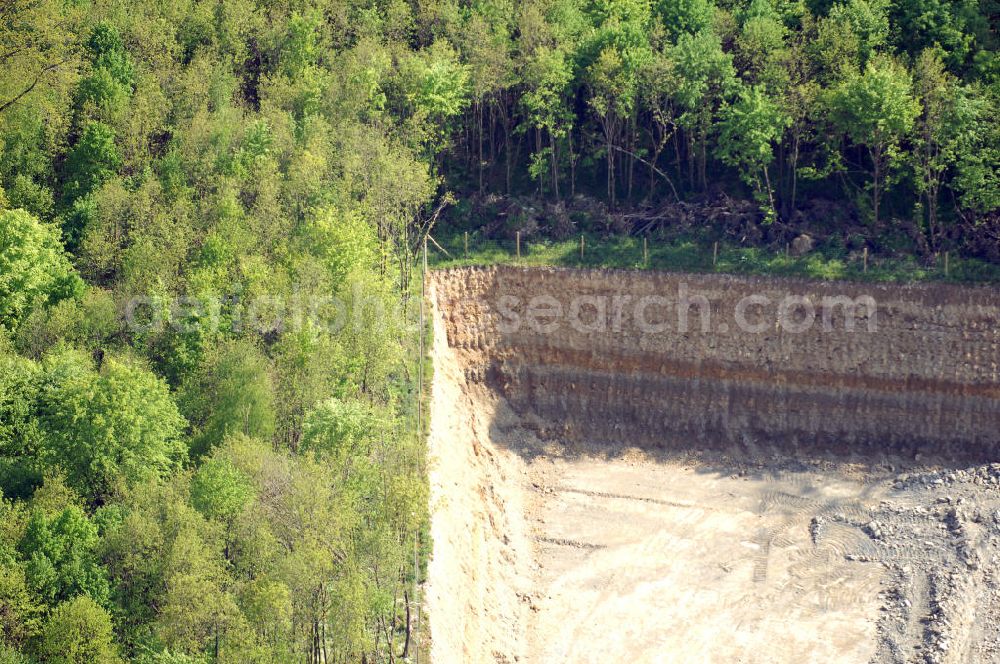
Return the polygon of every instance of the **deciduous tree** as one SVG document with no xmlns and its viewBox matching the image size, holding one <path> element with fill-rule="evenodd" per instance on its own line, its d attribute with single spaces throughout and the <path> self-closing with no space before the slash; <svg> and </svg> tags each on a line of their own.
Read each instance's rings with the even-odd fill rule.
<svg viewBox="0 0 1000 664">
<path fill-rule="evenodd" d="M 15 327 L 33 308 L 81 294 L 83 290 L 83 283 L 72 268 L 63 248 L 58 229 L 42 222 L 23 210 L 0 211 L 0 326 Z"/>
<path fill-rule="evenodd" d="M 900 158 L 900 142 L 909 134 L 920 111 L 918 102 L 913 96 L 911 75 L 905 67 L 890 58 L 881 58 L 868 64 L 863 72 L 849 77 L 832 90 L 828 101 L 833 125 L 855 145 L 863 148 L 867 154 L 872 177 L 869 186 L 872 208 L 872 218 L 877 222 L 880 217 L 880 206 L 885 188 L 891 184 L 895 174 L 892 167 Z"/>
</svg>

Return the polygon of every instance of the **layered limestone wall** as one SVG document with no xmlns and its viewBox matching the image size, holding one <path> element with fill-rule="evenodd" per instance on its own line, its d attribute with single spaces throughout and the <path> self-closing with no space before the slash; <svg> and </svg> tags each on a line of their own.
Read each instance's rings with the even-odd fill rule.
<svg viewBox="0 0 1000 664">
<path fill-rule="evenodd" d="M 915 451 L 995 459 L 1000 453 L 1000 292 L 991 288 L 967 288 L 944 285 L 872 285 L 718 275 L 665 274 L 652 272 L 494 267 L 437 271 L 429 278 L 450 351 L 461 356 L 468 383 L 491 389 L 543 437 L 668 448 L 696 446 L 722 448 L 778 445 L 788 451 L 814 449 L 846 452 Z"/>
</svg>

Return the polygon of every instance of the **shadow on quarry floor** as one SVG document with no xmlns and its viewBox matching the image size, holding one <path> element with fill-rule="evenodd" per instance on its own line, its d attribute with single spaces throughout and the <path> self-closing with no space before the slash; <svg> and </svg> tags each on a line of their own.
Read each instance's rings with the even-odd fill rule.
<svg viewBox="0 0 1000 664">
<path fill-rule="evenodd" d="M 903 449 L 884 450 L 873 444 L 864 450 L 852 445 L 770 443 L 764 434 L 742 434 L 740 443 L 722 443 L 691 440 L 662 431 L 663 444 L 633 443 L 627 427 L 622 427 L 620 435 L 615 438 L 590 438 L 584 429 L 571 424 L 549 422 L 530 412 L 516 412 L 501 398 L 498 411 L 490 424 L 490 437 L 494 442 L 515 453 L 527 462 L 556 453 L 563 458 L 585 457 L 590 459 L 619 460 L 639 451 L 649 460 L 657 462 L 678 462 L 695 457 L 712 464 L 721 473 L 779 473 L 795 470 L 803 471 L 820 467 L 855 467 L 873 477 L 893 477 L 900 472 L 921 472 L 945 469 L 959 469 L 992 462 L 992 456 L 978 450 L 941 453 L 928 444 Z M 641 438 L 648 439 L 650 434 L 645 431 Z"/>
<path fill-rule="evenodd" d="M 929 653 L 963 651 L 962 658 L 927 661 L 994 662 L 996 653 L 983 625 L 997 622 L 995 582 L 984 577 L 977 564 L 997 554 L 995 520 L 981 517 L 1000 509 L 1000 495 L 993 487 L 1000 470 L 889 454 L 872 458 L 856 453 L 789 456 L 781 447 L 755 444 L 720 450 L 635 448 L 624 441 L 588 443 L 539 438 L 539 421 L 518 416 L 501 402 L 491 423 L 490 437 L 497 449 L 514 452 L 523 463 L 522 490 L 534 571 L 527 602 L 525 661 L 787 663 L 914 662 Z"/>
</svg>

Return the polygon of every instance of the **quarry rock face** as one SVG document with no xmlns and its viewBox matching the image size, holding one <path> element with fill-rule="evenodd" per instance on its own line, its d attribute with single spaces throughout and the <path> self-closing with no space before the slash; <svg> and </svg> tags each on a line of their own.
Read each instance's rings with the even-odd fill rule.
<svg viewBox="0 0 1000 664">
<path fill-rule="evenodd" d="M 534 414 L 565 439 L 627 439 L 653 447 L 697 446 L 726 447 L 764 441 L 789 448 L 835 448 L 859 452 L 884 450 L 995 457 L 1000 451 L 1000 299 L 995 290 L 938 285 L 870 285 L 732 276 L 499 267 L 442 271 L 432 275 L 440 307 L 447 312 L 448 345 L 477 359 L 474 379 L 490 382 L 517 412 Z"/>
</svg>

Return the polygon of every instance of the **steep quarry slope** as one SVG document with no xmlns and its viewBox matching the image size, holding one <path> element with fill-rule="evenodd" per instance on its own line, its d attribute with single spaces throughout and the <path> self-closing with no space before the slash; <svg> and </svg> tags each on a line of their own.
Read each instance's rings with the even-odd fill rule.
<svg viewBox="0 0 1000 664">
<path fill-rule="evenodd" d="M 493 384 L 516 410 L 535 413 L 549 425 L 563 428 L 559 435 L 595 440 L 625 436 L 635 443 L 661 446 L 693 444 L 719 446 L 751 439 L 793 445 L 826 445 L 879 450 L 928 444 L 947 451 L 989 451 L 1000 441 L 1000 297 L 995 290 L 931 286 L 864 286 L 718 276 L 703 276 L 614 271 L 496 269 L 446 272 L 437 276 L 439 305 L 446 319 L 449 346 L 469 353 L 468 365 L 495 372 Z M 823 298 L 872 298 L 878 307 L 874 315 L 863 305 L 854 306 L 854 329 L 849 331 L 843 307 L 830 307 L 830 324 L 824 327 L 820 311 Z M 797 331 L 804 308 L 786 307 L 787 323 L 781 324 L 779 306 L 788 295 L 806 297 L 813 303 L 815 322 L 807 330 Z M 663 299 L 647 300 L 645 333 L 636 325 L 642 297 Z M 738 302 L 758 298 L 743 308 L 747 331 L 736 322 Z M 530 325 L 527 308 L 536 297 L 535 325 Z M 680 331 L 680 309 L 687 310 L 687 331 Z M 542 315 L 558 306 L 564 313 L 558 319 Z M 710 303 L 703 318 L 701 296 Z M 678 306 L 686 291 L 688 306 Z"/>
<path fill-rule="evenodd" d="M 966 466 L 995 459 L 1000 441 L 1000 298 L 994 290 L 931 286 L 893 287 L 616 271 L 494 268 L 441 271 L 430 276 L 435 338 L 430 446 L 434 549 L 428 593 L 434 662 L 991 662 L 997 659 L 1000 595 L 993 575 L 1000 538 L 1000 466 Z"/>
</svg>

